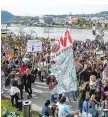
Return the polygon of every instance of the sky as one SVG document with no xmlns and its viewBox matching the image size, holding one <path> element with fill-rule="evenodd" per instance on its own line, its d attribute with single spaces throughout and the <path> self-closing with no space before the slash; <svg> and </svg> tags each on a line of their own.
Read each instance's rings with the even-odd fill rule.
<svg viewBox="0 0 108 117">
<path fill-rule="evenodd" d="M 97 13 L 101 11 L 108 11 L 108 0 L 2 0 L 1 6 L 1 10 L 6 10 L 10 12 L 15 15 L 20 15 L 24 16 L 22 15 L 31 16 L 41 15 L 50 14 L 71 14 L 69 13 L 74 14 L 86 14 Z"/>
</svg>

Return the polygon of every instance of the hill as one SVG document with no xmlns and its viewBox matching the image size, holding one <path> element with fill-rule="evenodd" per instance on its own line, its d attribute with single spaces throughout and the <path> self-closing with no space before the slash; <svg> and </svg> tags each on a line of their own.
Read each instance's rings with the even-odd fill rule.
<svg viewBox="0 0 108 117">
<path fill-rule="evenodd" d="M 20 18 L 21 18 L 21 16 L 18 16 L 18 18 L 17 18 L 17 16 L 14 15 L 7 11 L 3 11 L 3 10 L 1 11 L 1 21 L 2 23 L 7 23 L 13 20 L 12 19 L 16 19 L 16 17 L 19 22 Z M 75 16 L 75 17 L 108 17 L 108 11 L 102 11 L 98 13 L 95 13 L 95 14 L 70 14 L 70 16 Z M 64 14 L 64 15 L 54 15 L 52 14 L 52 15 L 45 15 L 45 16 L 55 16 L 55 17 L 61 17 L 61 18 L 65 18 L 66 16 L 69 16 L 69 14 L 68 15 L 67 14 Z M 28 18 L 28 17 L 24 16 L 22 16 Z M 32 17 L 32 16 L 31 16 Z M 19 18 L 19 19 L 18 19 Z"/>
<path fill-rule="evenodd" d="M 100 12 L 100 14 L 107 14 L 108 16 L 108 11 L 104 11 Z"/>
<path fill-rule="evenodd" d="M 82 17 L 103 17 L 108 16 L 108 11 L 103 11 L 98 13 L 92 14 L 73 14 L 73 16 Z"/>
<path fill-rule="evenodd" d="M 9 12 L 7 11 L 3 11 L 2 9 L 1 14 L 1 22 L 4 22 L 2 23 L 7 22 L 8 22 L 12 20 L 15 16 Z"/>
<path fill-rule="evenodd" d="M 104 17 L 108 16 L 108 11 L 103 11 L 98 13 L 92 14 L 70 14 L 58 15 L 47 15 L 45 16 L 50 16 L 63 17 L 61 18 L 68 16 L 68 15 L 78 17 Z"/>
</svg>

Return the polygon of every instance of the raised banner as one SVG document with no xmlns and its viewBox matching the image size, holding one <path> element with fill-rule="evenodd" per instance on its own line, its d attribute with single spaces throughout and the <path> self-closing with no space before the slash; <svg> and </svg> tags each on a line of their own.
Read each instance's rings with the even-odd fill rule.
<svg viewBox="0 0 108 117">
<path fill-rule="evenodd" d="M 70 34 L 69 30 L 66 30 L 66 31 L 62 37 L 60 37 L 60 39 L 55 41 L 52 45 L 51 48 L 51 63 L 52 61 L 51 70 L 50 68 L 51 74 L 53 74 L 54 75 L 57 81 L 57 85 L 55 85 L 55 87 L 51 90 L 52 94 L 59 94 L 72 91 L 74 90 L 75 92 L 77 89 L 77 84 L 76 73 L 75 69 L 73 53 L 72 42 L 73 41 Z"/>
<path fill-rule="evenodd" d="M 28 40 L 27 47 L 27 52 L 37 52 L 42 51 L 42 41 L 38 40 Z"/>
</svg>

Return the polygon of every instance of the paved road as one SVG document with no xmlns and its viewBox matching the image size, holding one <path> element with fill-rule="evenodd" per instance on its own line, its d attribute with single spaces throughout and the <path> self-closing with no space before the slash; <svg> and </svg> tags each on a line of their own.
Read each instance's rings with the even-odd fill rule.
<svg viewBox="0 0 108 117">
<path fill-rule="evenodd" d="M 50 95 L 50 93 L 48 89 L 48 87 L 45 82 L 42 83 L 37 80 L 36 81 L 32 86 L 33 95 L 32 93 L 32 99 L 30 99 L 32 103 L 32 110 L 37 111 L 41 111 L 43 105 L 46 100 L 49 99 Z M 10 98 L 10 87 L 6 87 L 5 91 L 2 93 L 2 95 L 7 97 Z M 67 101 L 67 104 L 71 107 L 69 108 L 76 109 L 77 108 L 76 105 L 78 104 L 75 102 L 71 102 L 71 103 Z M 27 98 L 27 94 L 28 95 L 25 91 L 23 96 L 24 98 L 24 100 L 22 101 L 28 100 Z"/>
</svg>

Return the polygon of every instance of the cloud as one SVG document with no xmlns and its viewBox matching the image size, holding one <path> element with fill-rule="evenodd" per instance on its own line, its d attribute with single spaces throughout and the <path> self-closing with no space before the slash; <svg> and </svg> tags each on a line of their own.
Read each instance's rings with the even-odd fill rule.
<svg viewBox="0 0 108 117">
<path fill-rule="evenodd" d="M 56 4 L 63 4 L 61 5 L 66 4 L 107 4 L 108 2 L 107 0 L 2 0 L 2 5 L 18 4 L 53 4 L 51 5 Z"/>
<path fill-rule="evenodd" d="M 1 0 L 3 1 L 2 4 L 2 10 L 6 10 L 16 15 L 31 15 L 31 16 L 47 14 L 67 14 L 72 13 L 72 14 L 89 13 L 96 13 L 101 11 L 108 10 L 108 2 L 106 5 L 106 0 L 104 0 L 104 1 L 103 5 L 102 2 L 103 0 L 81 0 L 82 1 L 78 2 L 80 0 L 75 0 L 73 1 L 75 2 L 71 2 L 74 0 L 18 0 L 19 1 L 13 0 Z M 94 2 L 98 1 L 97 2 L 97 3 Z"/>
</svg>

